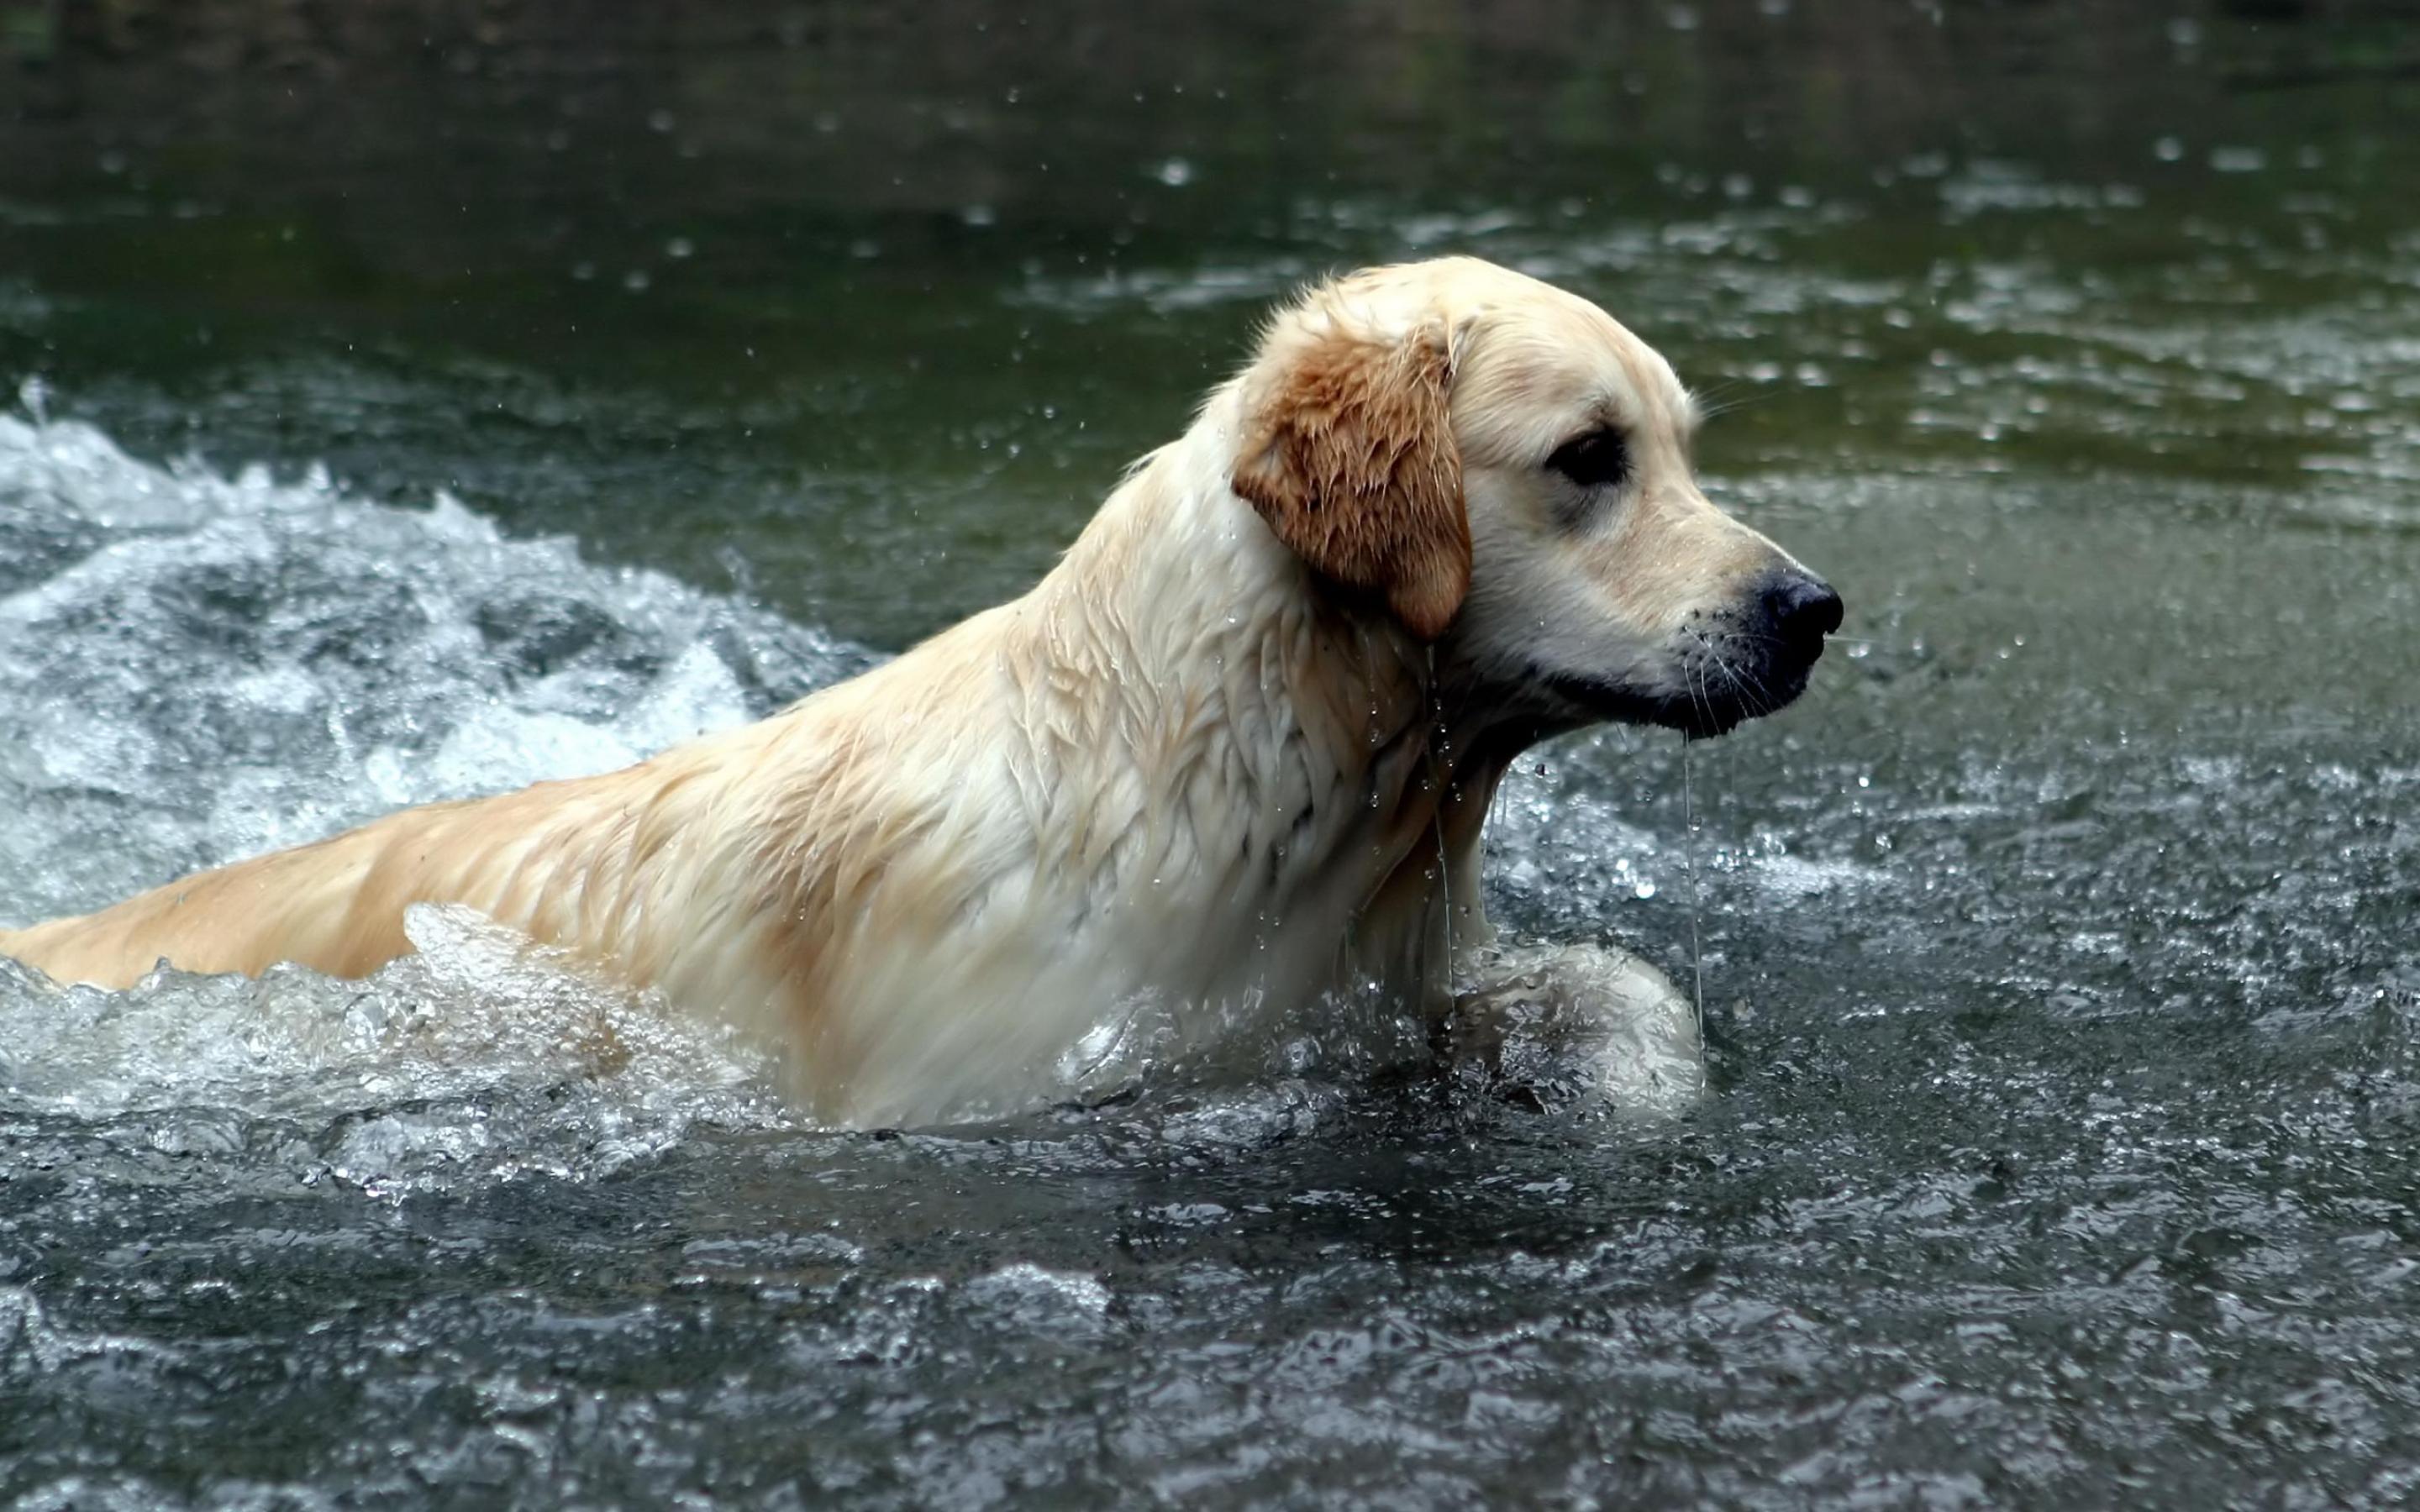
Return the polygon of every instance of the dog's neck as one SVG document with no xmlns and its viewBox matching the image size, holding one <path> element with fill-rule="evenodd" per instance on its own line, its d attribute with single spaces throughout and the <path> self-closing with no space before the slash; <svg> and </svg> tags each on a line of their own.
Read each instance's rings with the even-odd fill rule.
<svg viewBox="0 0 2420 1512">
<path fill-rule="evenodd" d="M 1274 908 L 1307 891 L 1345 899 L 1354 920 L 1416 916 L 1468 943 L 1485 933 L 1478 906 L 1479 830 L 1497 779 L 1524 744 L 1484 703 L 1440 683 L 1433 653 L 1375 602 L 1356 602 L 1317 580 L 1225 484 L 1234 431 L 1231 393 L 1218 394 L 1186 437 L 1143 460 L 1107 502 L 1031 605 L 1018 677 L 1030 704 L 1027 728 L 1045 733 L 1036 765 L 1063 772 L 1063 794 L 1115 789 L 1083 767 L 1091 754 L 1114 752 L 1104 767 L 1141 779 L 1134 812 L 1099 812 L 1078 826 L 1132 825 L 1140 836 L 1125 853 L 1100 852 L 1092 883 L 1120 886 L 1098 872 L 1213 867 L 1219 896 L 1253 895 Z M 1187 837 L 1170 837 L 1159 816 L 1181 815 L 1194 826 Z"/>
</svg>

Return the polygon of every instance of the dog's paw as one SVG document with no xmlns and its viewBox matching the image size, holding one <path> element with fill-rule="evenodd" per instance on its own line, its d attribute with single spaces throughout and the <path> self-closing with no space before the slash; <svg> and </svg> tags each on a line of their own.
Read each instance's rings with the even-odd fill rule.
<svg viewBox="0 0 2420 1512">
<path fill-rule="evenodd" d="M 1627 951 L 1599 944 L 1486 947 L 1471 959 L 1441 1046 L 1459 1063 L 1481 1065 L 1507 1094 L 1540 1105 L 1596 1098 L 1619 1111 L 1663 1115 L 1683 1111 L 1702 1098 L 1707 1079 L 1695 1004 L 1664 973 Z"/>
</svg>

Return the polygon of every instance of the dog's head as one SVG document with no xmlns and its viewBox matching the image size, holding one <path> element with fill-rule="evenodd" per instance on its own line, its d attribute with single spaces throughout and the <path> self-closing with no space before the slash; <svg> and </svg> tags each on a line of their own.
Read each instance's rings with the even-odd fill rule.
<svg viewBox="0 0 2420 1512">
<path fill-rule="evenodd" d="M 1697 409 L 1665 360 L 1590 301 L 1478 259 L 1454 258 L 1367 270 L 1319 288 L 1276 317 L 1240 387 L 1245 424 L 1233 471 L 1233 488 L 1315 572 L 1335 584 L 1381 597 L 1410 632 L 1436 645 L 1441 671 L 1467 692 L 1501 702 L 1505 715 L 1554 729 L 1610 718 L 1668 725 L 1695 734 L 1715 734 L 1795 699 L 1842 613 L 1838 595 L 1769 539 L 1718 511 L 1696 486 L 1690 452 Z"/>
</svg>

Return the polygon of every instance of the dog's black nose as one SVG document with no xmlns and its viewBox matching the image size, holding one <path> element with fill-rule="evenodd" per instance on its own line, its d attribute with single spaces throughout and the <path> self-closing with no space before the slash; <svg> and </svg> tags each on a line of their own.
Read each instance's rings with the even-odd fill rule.
<svg viewBox="0 0 2420 1512">
<path fill-rule="evenodd" d="M 1789 570 L 1776 573 L 1766 586 L 1761 601 L 1776 639 L 1788 649 L 1810 661 L 1821 654 L 1823 638 L 1839 628 L 1845 609 L 1839 596 L 1828 584 L 1801 571 Z"/>
</svg>

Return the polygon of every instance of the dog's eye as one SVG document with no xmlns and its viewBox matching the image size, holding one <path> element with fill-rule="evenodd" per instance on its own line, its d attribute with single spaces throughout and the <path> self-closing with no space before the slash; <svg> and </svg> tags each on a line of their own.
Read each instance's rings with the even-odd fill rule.
<svg viewBox="0 0 2420 1512">
<path fill-rule="evenodd" d="M 1588 433 L 1561 445 L 1547 458 L 1547 468 L 1559 472 L 1580 486 L 1593 488 L 1619 484 L 1627 476 L 1629 466 L 1627 448 L 1621 432 L 1606 427 Z"/>
</svg>

